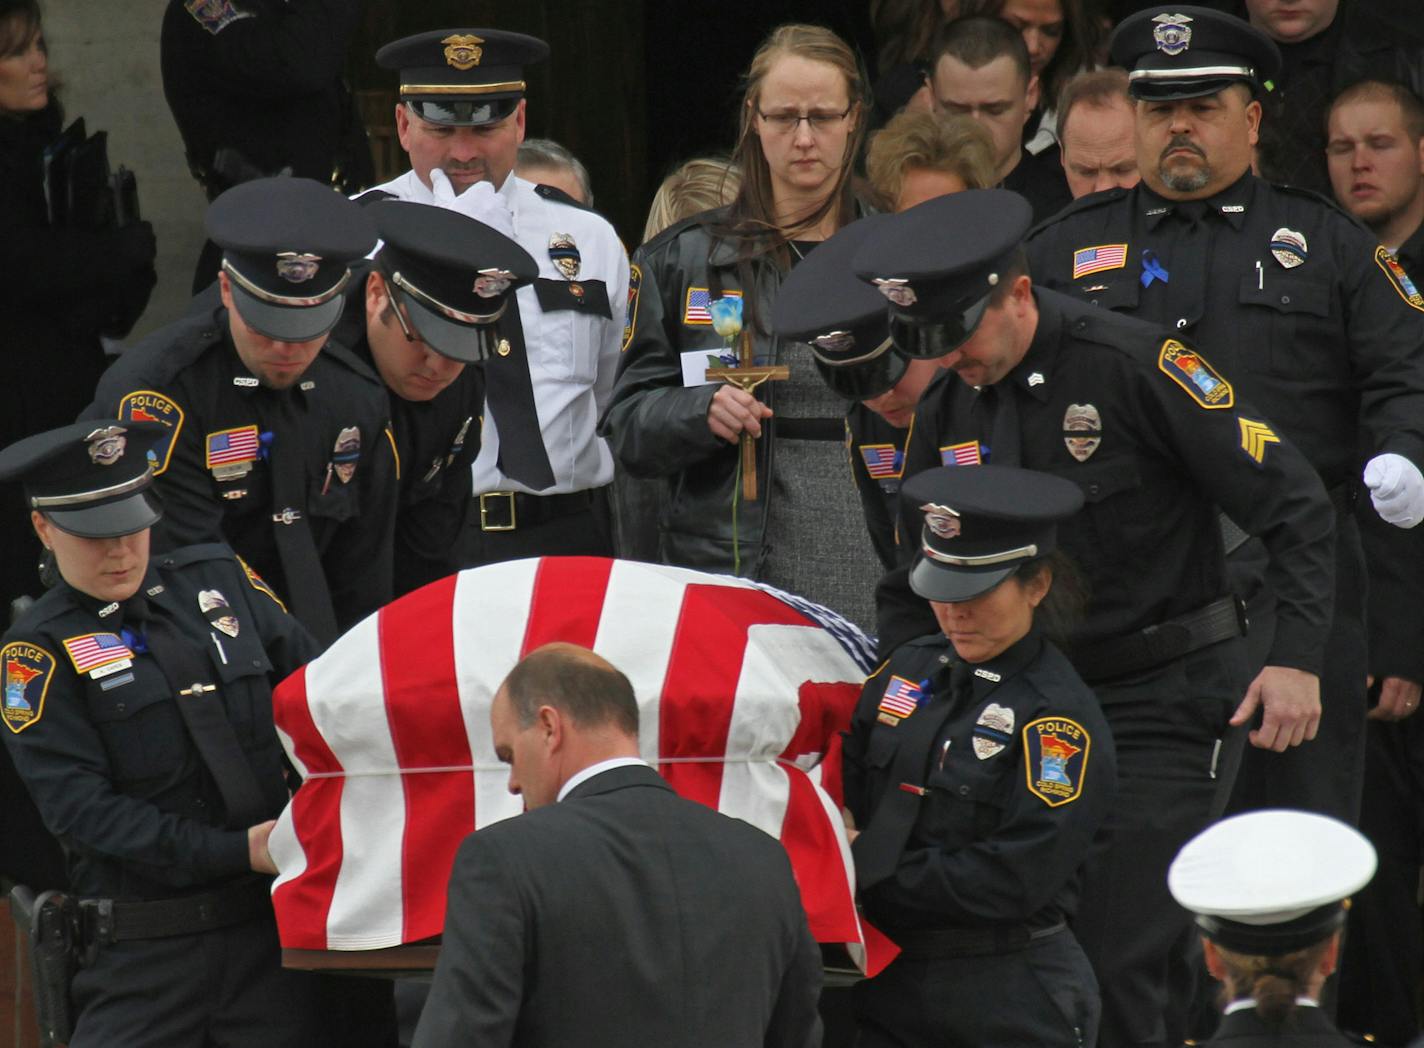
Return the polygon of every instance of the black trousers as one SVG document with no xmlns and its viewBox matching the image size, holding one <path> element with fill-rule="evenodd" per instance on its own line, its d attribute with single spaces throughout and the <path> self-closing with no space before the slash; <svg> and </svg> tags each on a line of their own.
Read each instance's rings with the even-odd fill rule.
<svg viewBox="0 0 1424 1048">
<path fill-rule="evenodd" d="M 474 507 L 460 557 L 462 568 L 512 560 L 545 556 L 592 556 L 611 557 L 616 555 L 607 488 L 593 490 L 588 504 L 582 508 L 530 522 L 516 520 L 517 526 L 510 531 L 482 530 L 478 505 Z"/>
</svg>

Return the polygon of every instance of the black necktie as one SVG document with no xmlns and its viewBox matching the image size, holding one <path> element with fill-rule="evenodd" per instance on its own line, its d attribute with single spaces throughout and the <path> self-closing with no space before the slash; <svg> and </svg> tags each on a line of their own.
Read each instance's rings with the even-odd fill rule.
<svg viewBox="0 0 1424 1048">
<path fill-rule="evenodd" d="M 1191 329 L 1204 314 L 1211 233 L 1207 220 L 1208 206 L 1201 201 L 1187 201 L 1176 204 L 1175 213 L 1179 226 L 1166 265 L 1170 274 L 1166 290 L 1168 307 L 1167 324 L 1175 330 Z"/>
<path fill-rule="evenodd" d="M 293 612 L 325 648 L 339 635 L 328 585 L 308 519 L 308 492 L 302 453 L 302 416 L 295 404 L 295 394 L 290 391 L 273 391 L 270 399 L 275 408 L 271 424 L 273 433 L 269 454 L 272 482 L 272 528 Z"/>
<path fill-rule="evenodd" d="M 1016 403 L 1016 391 L 1010 378 L 1006 377 L 995 384 L 984 388 L 983 393 L 987 398 L 986 405 L 992 408 L 989 448 L 990 452 L 989 461 L 996 466 L 1019 466 L 1021 462 L 1021 440 Z"/>
<path fill-rule="evenodd" d="M 237 829 L 254 825 L 275 809 L 270 799 L 264 800 L 261 789 L 226 714 L 219 683 L 208 658 L 196 639 L 184 634 L 161 606 L 149 602 L 140 592 L 125 603 L 125 619 L 142 633 L 147 646 L 173 691 L 174 698 L 187 729 L 223 799 L 227 827 Z"/>
<path fill-rule="evenodd" d="M 538 492 L 554 485 L 555 478 L 543 441 L 537 413 L 525 339 L 517 309 L 509 309 L 499 323 L 500 338 L 496 352 L 484 362 L 487 409 L 496 421 L 499 438 L 497 466 L 504 475 Z M 572 355 L 573 346 L 562 348 Z"/>
</svg>

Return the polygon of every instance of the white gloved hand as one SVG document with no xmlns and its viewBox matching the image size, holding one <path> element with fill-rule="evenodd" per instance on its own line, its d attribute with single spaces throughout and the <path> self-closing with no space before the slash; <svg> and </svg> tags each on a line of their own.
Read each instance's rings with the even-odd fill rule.
<svg viewBox="0 0 1424 1048">
<path fill-rule="evenodd" d="M 1401 455 L 1393 453 L 1386 453 L 1375 456 L 1367 464 L 1363 473 L 1363 482 L 1370 491 L 1373 505 L 1383 520 L 1400 528 L 1412 528 L 1424 519 L 1424 476 L 1413 462 Z"/>
<path fill-rule="evenodd" d="M 437 167 L 432 169 L 430 174 L 433 197 L 436 205 L 458 212 L 485 224 L 510 238 L 514 237 L 512 217 L 504 200 L 488 181 L 480 181 L 468 187 L 464 192 L 457 195 L 446 173 Z"/>
</svg>

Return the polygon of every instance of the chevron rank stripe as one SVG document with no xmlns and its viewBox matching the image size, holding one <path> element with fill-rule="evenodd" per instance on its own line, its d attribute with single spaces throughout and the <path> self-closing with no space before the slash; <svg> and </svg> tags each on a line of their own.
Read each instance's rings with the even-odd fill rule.
<svg viewBox="0 0 1424 1048">
<path fill-rule="evenodd" d="M 1246 455 L 1259 464 L 1263 463 L 1268 444 L 1280 443 L 1280 439 L 1266 423 L 1241 417 L 1238 420 L 1241 437 L 1241 446 Z"/>
</svg>

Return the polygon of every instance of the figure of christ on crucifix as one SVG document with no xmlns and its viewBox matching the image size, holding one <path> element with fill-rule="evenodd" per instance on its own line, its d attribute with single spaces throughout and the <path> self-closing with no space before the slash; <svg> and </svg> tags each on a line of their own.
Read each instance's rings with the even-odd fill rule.
<svg viewBox="0 0 1424 1048">
<path fill-rule="evenodd" d="M 765 382 L 789 379 L 789 368 L 784 365 L 758 366 L 754 364 L 750 331 L 742 331 L 738 354 L 738 366 L 734 368 L 708 368 L 705 373 L 708 380 L 721 379 L 748 393 L 753 393 L 756 388 Z M 742 498 L 747 501 L 756 501 L 758 497 L 756 466 L 755 436 L 744 429 L 740 435 Z"/>
</svg>

